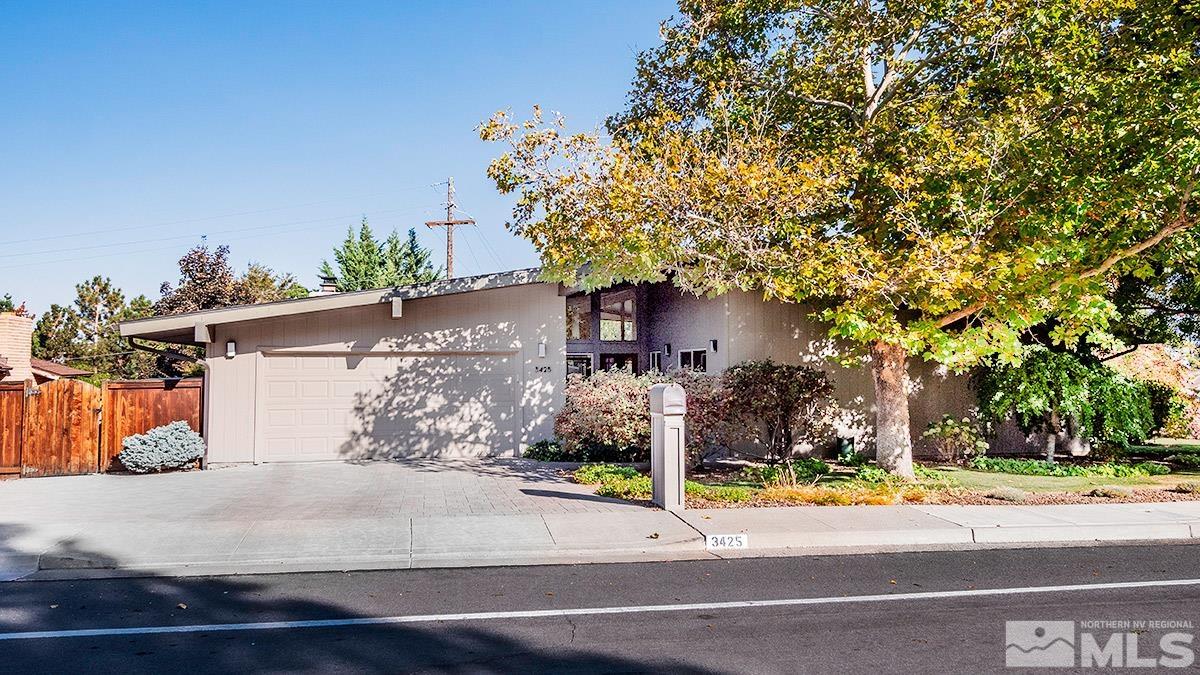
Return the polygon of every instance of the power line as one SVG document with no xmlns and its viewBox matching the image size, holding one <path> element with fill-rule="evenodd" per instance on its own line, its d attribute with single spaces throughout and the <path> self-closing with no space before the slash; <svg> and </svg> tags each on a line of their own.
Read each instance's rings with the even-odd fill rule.
<svg viewBox="0 0 1200 675">
<path fill-rule="evenodd" d="M 336 198 L 298 204 L 194 218 L 176 220 L 150 224 L 129 226 L 71 233 L 65 236 L 82 236 L 163 227 L 174 225 L 194 223 L 250 215 L 257 215 L 276 211 L 313 206 L 352 199 L 362 199 L 370 197 L 394 194 L 398 191 L 408 191 L 422 189 L 428 186 L 422 184 L 381 192 L 377 192 L 364 195 Z M 60 236 L 43 236 L 14 240 L 0 241 L 0 246 L 5 246 L 13 244 L 52 240 L 63 238 Z"/>
<path fill-rule="evenodd" d="M 195 232 L 167 237 L 158 237 L 147 239 L 130 240 L 85 246 L 17 252 L 13 253 L 0 253 L 0 258 L 11 257 L 21 257 L 107 248 L 134 245 L 159 241 L 168 241 L 189 240 L 195 237 Z M 274 229 L 314 223 L 324 223 L 332 221 L 352 218 L 362 213 L 296 221 L 266 225 L 219 230 L 205 233 L 201 236 L 216 235 Z M 375 213 L 389 213 L 427 209 L 427 206 L 379 211 Z"/>
<path fill-rule="evenodd" d="M 57 258 L 49 261 L 45 261 L 11 264 L 5 264 L 4 269 L 15 269 L 33 267 L 41 267 L 53 263 L 75 262 L 146 253 L 152 253 L 171 250 L 178 250 L 179 244 L 103 253 L 95 255 L 67 258 Z M 281 232 L 261 232 L 254 234 L 238 237 L 224 237 L 221 242 L 238 241 L 279 234 Z M 325 220 L 319 224 L 293 229 L 289 232 L 299 232 L 326 228 Z M 405 209 L 397 209 L 385 211 L 376 211 L 375 214 L 399 212 L 432 208 L 428 206 Z"/>
</svg>

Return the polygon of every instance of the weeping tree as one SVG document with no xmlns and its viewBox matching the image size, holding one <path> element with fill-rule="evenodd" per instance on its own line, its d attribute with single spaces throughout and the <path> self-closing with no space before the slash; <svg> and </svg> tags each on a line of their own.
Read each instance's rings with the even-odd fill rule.
<svg viewBox="0 0 1200 675">
<path fill-rule="evenodd" d="M 1020 364 L 982 368 L 974 376 L 982 419 L 993 426 L 1011 418 L 1027 434 L 1044 434 L 1046 460 L 1054 463 L 1057 451 L 1065 450 L 1074 455 L 1089 453 L 1093 441 L 1121 447 L 1145 440 L 1156 427 L 1150 387 L 1146 383 L 1131 380 L 1093 359 L 1081 358 L 1075 354 L 1031 346 Z"/>
<path fill-rule="evenodd" d="M 1053 342 L 1104 341 L 1114 306 L 1107 296 L 1111 277 L 1138 267 L 1143 254 L 1195 225 L 1199 211 L 1192 196 L 1200 173 L 1200 47 L 1197 3 L 1162 0 L 1067 0 L 927 3 L 854 0 L 684 0 L 678 18 L 662 25 L 663 45 L 642 54 L 627 108 L 609 119 L 606 132 L 568 134 L 563 118 L 535 113 L 523 122 L 502 111 L 480 126 L 481 137 L 506 147 L 487 170 L 501 192 L 518 196 L 510 228 L 536 245 L 549 276 L 592 289 L 619 281 L 666 281 L 697 293 L 716 294 L 739 288 L 782 302 L 806 303 L 843 343 L 870 356 L 875 385 L 877 453 L 879 464 L 900 475 L 912 476 L 907 374 L 910 360 L 925 359 L 962 371 L 989 357 L 1005 364 L 1020 360 L 1022 334 L 1051 320 Z"/>
</svg>

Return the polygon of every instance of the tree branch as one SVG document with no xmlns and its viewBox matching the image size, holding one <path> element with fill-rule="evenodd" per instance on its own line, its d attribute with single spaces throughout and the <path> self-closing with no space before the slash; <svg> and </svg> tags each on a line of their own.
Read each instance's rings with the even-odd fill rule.
<svg viewBox="0 0 1200 675">
<path fill-rule="evenodd" d="M 1195 225 L 1195 219 L 1188 217 L 1188 210 L 1192 193 L 1199 178 L 1193 177 L 1184 188 L 1175 218 L 1146 239 L 1112 253 L 1098 264 L 1075 275 L 1075 279 L 1087 279 L 1104 274 L 1122 261 L 1146 251 L 1169 237 L 1184 231 Z M 943 328 L 975 314 L 988 306 L 984 300 L 967 306 L 945 316 L 937 322 L 938 327 Z M 1048 293 L 1054 293 L 1067 283 L 1068 277 L 1063 277 L 1052 283 L 1048 289 Z"/>
</svg>

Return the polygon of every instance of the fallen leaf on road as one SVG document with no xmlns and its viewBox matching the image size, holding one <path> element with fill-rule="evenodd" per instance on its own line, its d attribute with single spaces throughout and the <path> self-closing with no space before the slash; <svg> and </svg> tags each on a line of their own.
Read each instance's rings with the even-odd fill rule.
<svg viewBox="0 0 1200 675">
<path fill-rule="evenodd" d="M 651 534 L 646 538 L 651 539 L 657 539 L 661 536 L 656 532 Z"/>
<path fill-rule="evenodd" d="M 896 583 L 898 582 L 894 579 L 893 579 L 889 581 L 889 584 L 894 585 L 898 584 Z"/>
<path fill-rule="evenodd" d="M 49 606 L 51 609 L 55 609 L 59 607 L 59 605 L 57 604 L 52 604 Z"/>
<path fill-rule="evenodd" d="M 178 609 L 186 609 L 188 608 L 187 604 L 183 603 L 176 604 Z"/>
</svg>

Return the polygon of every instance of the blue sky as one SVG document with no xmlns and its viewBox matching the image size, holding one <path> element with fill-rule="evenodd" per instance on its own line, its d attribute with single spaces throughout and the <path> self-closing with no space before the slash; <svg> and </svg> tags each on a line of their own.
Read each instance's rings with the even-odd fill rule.
<svg viewBox="0 0 1200 675">
<path fill-rule="evenodd" d="M 456 236 L 456 271 L 461 275 L 536 265 L 533 249 L 504 230 L 512 199 L 498 195 L 482 173 L 499 148 L 479 142 L 473 127 L 499 108 L 525 113 L 535 102 L 564 113 L 572 127 L 592 128 L 623 104 L 637 53 L 658 43 L 658 22 L 674 13 L 673 3 L 655 0 L 601 2 L 89 3 L 0 2 L 0 224 L 0 289 L 37 312 L 74 299 L 73 285 L 95 274 L 107 275 L 130 296 L 143 292 L 155 299 L 160 282 L 175 279 L 177 258 L 206 234 L 209 244 L 229 243 L 237 267 L 254 260 L 315 286 L 315 269 L 363 214 L 379 234 L 417 224 L 419 237 L 442 258 L 443 236 L 420 224 L 438 215 L 445 189 L 433 185 L 453 175 L 461 208 L 480 223 Z"/>
</svg>

